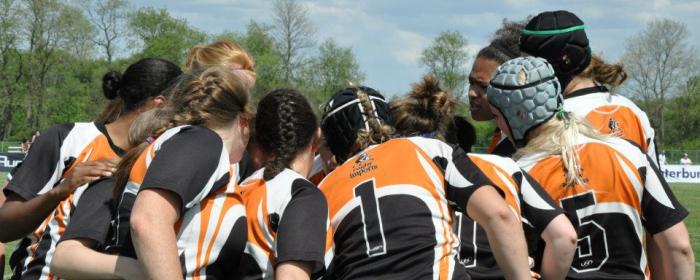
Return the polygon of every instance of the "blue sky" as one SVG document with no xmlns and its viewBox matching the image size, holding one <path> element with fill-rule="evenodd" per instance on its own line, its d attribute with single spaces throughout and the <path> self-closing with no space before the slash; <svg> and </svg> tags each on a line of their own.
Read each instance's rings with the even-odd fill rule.
<svg viewBox="0 0 700 280">
<path fill-rule="evenodd" d="M 376 0 L 301 0 L 309 9 L 311 19 L 317 30 L 318 43 L 327 38 L 333 38 L 342 45 L 352 47 L 366 76 L 365 84 L 376 88 L 388 96 L 407 92 L 410 84 L 417 81 L 425 71 L 417 64 L 421 50 L 430 44 L 433 37 L 445 30 L 458 30 L 469 39 L 468 51 L 473 54 L 486 45 L 490 36 L 500 25 L 504 18 L 518 20 L 542 11 L 564 9 L 574 12 L 585 22 L 588 35 L 594 52 L 602 54 L 607 60 L 616 61 L 623 54 L 625 40 L 642 30 L 647 22 L 656 17 L 666 17 L 685 23 L 691 32 L 690 43 L 700 48 L 700 1 L 694 0 L 675 1 L 669 0 L 589 0 L 583 1 L 519 0 L 461 1 L 431 0 L 380 1 Z M 250 20 L 267 23 L 272 23 L 272 0 L 132 0 L 135 7 L 148 6 L 167 8 L 174 16 L 186 19 L 190 24 L 209 33 L 219 33 L 226 30 L 242 31 Z"/>
</svg>

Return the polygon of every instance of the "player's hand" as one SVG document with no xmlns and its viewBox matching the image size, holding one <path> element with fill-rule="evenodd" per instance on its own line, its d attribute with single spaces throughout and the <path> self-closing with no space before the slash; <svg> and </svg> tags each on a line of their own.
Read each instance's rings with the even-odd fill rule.
<svg viewBox="0 0 700 280">
<path fill-rule="evenodd" d="M 541 279 L 541 275 L 534 271 L 532 271 L 532 267 L 533 268 L 535 263 L 533 258 L 532 257 L 528 257 L 528 263 L 530 270 L 531 268 L 530 273 L 531 279 L 535 280 L 536 279 Z"/>
<path fill-rule="evenodd" d="M 116 161 L 112 160 L 100 160 L 98 161 L 90 161 L 79 163 L 77 164 L 63 182 L 56 187 L 57 191 L 66 196 L 72 193 L 77 188 L 83 185 L 94 181 L 102 177 L 111 177 L 116 170 Z"/>
</svg>

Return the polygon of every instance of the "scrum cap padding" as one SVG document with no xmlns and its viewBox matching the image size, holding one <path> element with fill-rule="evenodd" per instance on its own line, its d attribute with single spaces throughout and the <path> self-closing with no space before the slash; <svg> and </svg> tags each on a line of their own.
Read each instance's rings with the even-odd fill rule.
<svg viewBox="0 0 700 280">
<path fill-rule="evenodd" d="M 559 83 L 554 74 L 553 68 L 545 59 L 532 57 L 522 57 L 510 60 L 500 66 L 497 70 L 487 89 L 487 95 L 489 102 L 499 110 L 508 123 L 514 143 L 521 148 L 526 144 L 526 135 L 530 130 L 547 121 L 563 107 L 563 100 Z"/>
<path fill-rule="evenodd" d="M 367 87 L 349 87 L 335 93 L 328 102 L 325 107 L 321 127 L 327 144 L 331 151 L 336 157 L 339 163 L 344 161 L 351 156 L 350 154 L 355 144 L 359 130 L 362 129 L 370 130 L 368 117 L 374 117 L 382 124 L 393 124 L 389 106 L 382 95 L 374 89 Z M 364 92 L 369 96 L 373 110 L 365 110 L 361 105 L 357 95 L 358 89 Z"/>
<path fill-rule="evenodd" d="M 567 11 L 551 11 L 541 13 L 532 19 L 525 27 L 522 32 L 520 40 L 520 46 L 521 50 L 531 55 L 545 58 L 548 62 L 552 64 L 559 79 L 563 84 L 562 78 L 567 79 L 580 73 L 589 65 L 591 58 L 591 50 L 589 45 L 589 41 L 585 33 L 583 21 L 574 14 Z"/>
</svg>

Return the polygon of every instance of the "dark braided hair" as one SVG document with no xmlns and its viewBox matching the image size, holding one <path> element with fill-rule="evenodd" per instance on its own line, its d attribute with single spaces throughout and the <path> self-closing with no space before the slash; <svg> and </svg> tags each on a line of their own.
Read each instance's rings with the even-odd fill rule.
<svg viewBox="0 0 700 280">
<path fill-rule="evenodd" d="M 477 57 L 483 57 L 495 61 L 500 64 L 501 64 L 511 59 L 522 56 L 522 52 L 520 49 L 519 42 L 522 30 L 529 20 L 529 18 L 523 21 L 509 21 L 505 19 L 503 21 L 502 27 L 495 32 L 489 45 L 483 48 L 478 52 Z"/>
<path fill-rule="evenodd" d="M 261 147 L 267 158 L 263 165 L 265 169 L 263 177 L 266 181 L 273 178 L 286 168 L 299 152 L 303 150 L 311 144 L 318 126 L 316 116 L 306 98 L 299 92 L 293 89 L 278 89 L 269 93 L 259 102 L 255 122 L 256 131 L 254 137 L 257 144 Z"/>
</svg>

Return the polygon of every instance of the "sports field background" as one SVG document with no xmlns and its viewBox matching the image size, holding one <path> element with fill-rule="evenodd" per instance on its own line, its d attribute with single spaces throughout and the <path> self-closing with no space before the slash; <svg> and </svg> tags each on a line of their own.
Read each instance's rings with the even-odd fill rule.
<svg viewBox="0 0 700 280">
<path fill-rule="evenodd" d="M 690 211 L 690 216 L 684 220 L 690 232 L 690 236 L 696 258 L 696 280 L 700 280 L 700 197 L 700 184 L 687 184 L 677 183 L 675 184 L 671 184 L 673 191 L 682 204 Z M 10 253 L 15 249 L 16 242 L 6 244 L 6 260 L 9 260 Z M 0 171 L 0 186 L 5 186 L 6 173 Z M 4 280 L 9 278 L 10 270 L 6 263 Z"/>
</svg>

